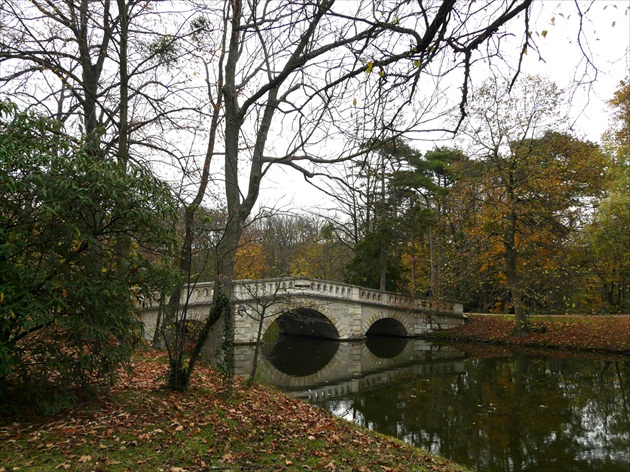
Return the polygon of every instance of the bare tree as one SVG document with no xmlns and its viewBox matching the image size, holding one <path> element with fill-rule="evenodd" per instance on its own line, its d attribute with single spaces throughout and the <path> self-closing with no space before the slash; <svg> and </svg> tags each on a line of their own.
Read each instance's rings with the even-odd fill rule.
<svg viewBox="0 0 630 472">
<path fill-rule="evenodd" d="M 169 129 L 186 127 L 190 121 L 181 118 L 198 107 L 196 87 L 189 85 L 186 74 L 176 73 L 172 66 L 184 67 L 194 30 L 186 27 L 186 11 L 179 11 L 177 16 L 163 14 L 159 6 L 143 0 L 105 0 L 97 2 L 89 0 L 17 0 L 0 2 L 1 31 L 0 40 L 0 63 L 3 73 L 0 77 L 0 94 L 23 106 L 57 119 L 64 124 L 64 131 L 83 143 L 84 148 L 97 158 L 117 158 L 124 165 L 129 158 L 146 160 L 147 154 L 182 155 L 169 139 Z"/>
<path fill-rule="evenodd" d="M 247 383 L 247 385 L 252 387 L 258 366 L 258 361 L 263 333 L 264 322 L 275 313 L 270 313 L 270 309 L 276 305 L 286 302 L 286 298 L 282 293 L 282 280 L 278 279 L 269 283 L 263 282 L 259 284 L 246 284 L 241 287 L 247 291 L 248 296 L 252 301 L 241 305 L 238 309 L 238 313 L 243 316 L 247 316 L 254 320 L 257 324 L 257 332 L 252 362 L 252 366 Z"/>
<path fill-rule="evenodd" d="M 424 94 L 420 84 L 421 79 L 446 79 L 447 75 L 460 76 L 462 93 L 458 105 L 464 111 L 473 64 L 480 59 L 500 59 L 501 40 L 509 34 L 505 26 L 520 18 L 523 49 L 535 47 L 527 33 L 531 0 L 459 4 L 453 0 L 408 2 L 336 2 L 332 0 L 311 0 L 282 2 L 233 0 L 224 4 L 222 17 L 208 20 L 209 25 L 223 25 L 215 33 L 226 39 L 220 50 L 225 51 L 224 61 L 214 63 L 214 83 L 221 82 L 222 100 L 225 202 L 228 218 L 223 237 L 218 247 L 216 286 L 230 294 L 236 253 L 245 223 L 257 202 L 265 175 L 273 166 L 285 166 L 299 171 L 308 179 L 327 174 L 329 165 L 352 160 L 366 151 L 344 146 L 344 139 L 361 131 L 364 142 L 384 132 L 389 136 L 403 133 L 428 121 L 430 106 L 435 104 L 435 94 Z M 222 320 L 213 330 L 210 341 L 218 348 L 223 333 Z M 356 128 L 356 122 L 377 122 L 379 126 Z M 326 149 L 332 142 L 335 146 L 334 151 Z"/>
</svg>

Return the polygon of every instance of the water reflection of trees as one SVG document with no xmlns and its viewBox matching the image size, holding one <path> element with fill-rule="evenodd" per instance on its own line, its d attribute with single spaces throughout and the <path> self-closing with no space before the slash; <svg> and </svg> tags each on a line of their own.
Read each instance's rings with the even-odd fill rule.
<svg viewBox="0 0 630 472">
<path fill-rule="evenodd" d="M 568 470 L 577 471 L 626 471 L 630 462 L 630 436 L 629 395 L 630 362 L 614 361 L 548 359 L 516 355 L 508 359 L 479 359 L 467 361 L 466 374 L 434 376 L 429 379 L 416 377 L 383 386 L 382 390 L 359 393 L 345 405 L 350 407 L 348 413 L 358 422 L 384 433 L 404 439 L 420 447 L 469 465 L 480 471 Z"/>
</svg>

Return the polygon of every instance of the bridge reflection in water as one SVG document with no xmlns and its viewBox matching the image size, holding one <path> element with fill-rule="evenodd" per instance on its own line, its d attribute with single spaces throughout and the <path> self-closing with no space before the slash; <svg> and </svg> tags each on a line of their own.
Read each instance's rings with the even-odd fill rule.
<svg viewBox="0 0 630 472">
<path fill-rule="evenodd" d="M 326 342 L 288 337 L 279 344 L 266 346 L 261 364 L 260 379 L 274 383 L 292 395 L 302 397 L 340 417 L 406 442 L 482 472 L 568 471 L 581 472 L 630 472 L 630 362 L 627 357 L 603 359 L 554 351 L 528 353 L 517 350 L 511 353 L 503 348 L 493 351 L 486 346 L 483 357 L 467 356 L 452 347 L 432 345 L 417 339 L 368 337 L 366 342 Z M 251 366 L 251 347 L 239 346 L 240 372 L 247 374 Z"/>
<path fill-rule="evenodd" d="M 440 346 L 418 339 L 387 337 L 370 337 L 365 341 L 344 342 L 287 336 L 278 341 L 263 344 L 255 378 L 263 382 L 275 385 L 292 396 L 307 398 L 311 401 L 354 393 L 401 378 L 416 375 L 428 376 L 458 373 L 464 373 L 464 353 L 449 346 Z M 254 345 L 239 345 L 235 347 L 236 369 L 237 374 L 247 376 L 251 373 Z"/>
</svg>

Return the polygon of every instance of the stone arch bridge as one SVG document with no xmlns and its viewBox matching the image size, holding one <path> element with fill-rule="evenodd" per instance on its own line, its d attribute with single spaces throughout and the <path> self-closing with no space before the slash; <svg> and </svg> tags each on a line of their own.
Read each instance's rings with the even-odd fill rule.
<svg viewBox="0 0 630 472">
<path fill-rule="evenodd" d="M 459 302 L 426 299 L 390 292 L 381 291 L 347 284 L 307 278 L 279 278 L 271 279 L 235 281 L 233 299 L 235 310 L 235 342 L 239 344 L 256 343 L 259 330 L 263 333 L 276 321 L 281 334 L 286 334 L 340 340 L 360 340 L 370 334 L 415 337 L 430 331 L 458 326 L 464 323 L 463 305 Z M 182 307 L 188 298 L 188 319 L 203 321 L 208 314 L 212 303 L 213 283 L 198 283 L 182 296 Z M 157 304 L 153 303 L 145 307 L 143 318 L 145 326 L 145 336 L 149 339 L 153 338 L 158 310 Z"/>
</svg>

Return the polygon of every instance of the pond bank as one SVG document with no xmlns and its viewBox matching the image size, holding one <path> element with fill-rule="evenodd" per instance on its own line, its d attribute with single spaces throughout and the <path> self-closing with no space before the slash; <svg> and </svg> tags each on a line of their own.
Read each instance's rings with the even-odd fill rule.
<svg viewBox="0 0 630 472">
<path fill-rule="evenodd" d="M 406 471 L 463 472 L 467 469 L 397 440 L 353 425 L 319 408 L 289 397 L 270 387 L 256 386 L 248 389 L 238 380 L 231 396 L 226 395 L 221 377 L 209 368 L 200 367 L 189 390 L 181 394 L 162 389 L 166 367 L 163 354 L 148 350 L 134 360 L 132 374 L 123 373 L 120 381 L 107 397 L 81 406 L 73 411 L 47 418 L 0 417 L 0 471 L 16 470 L 43 471 L 57 470 L 90 471 L 94 470 L 187 472 L 215 470 L 234 471 Z"/>
<path fill-rule="evenodd" d="M 423 338 L 430 340 L 439 340 L 472 343 L 485 343 L 517 347 L 563 349 L 561 350 L 583 351 L 630 355 L 630 315 L 593 316 L 583 315 L 567 315 L 531 316 L 530 319 L 533 329 L 530 333 L 520 336 L 513 335 L 514 315 L 501 315 L 469 314 L 467 322 L 462 326 L 455 328 L 426 334 Z"/>
</svg>

